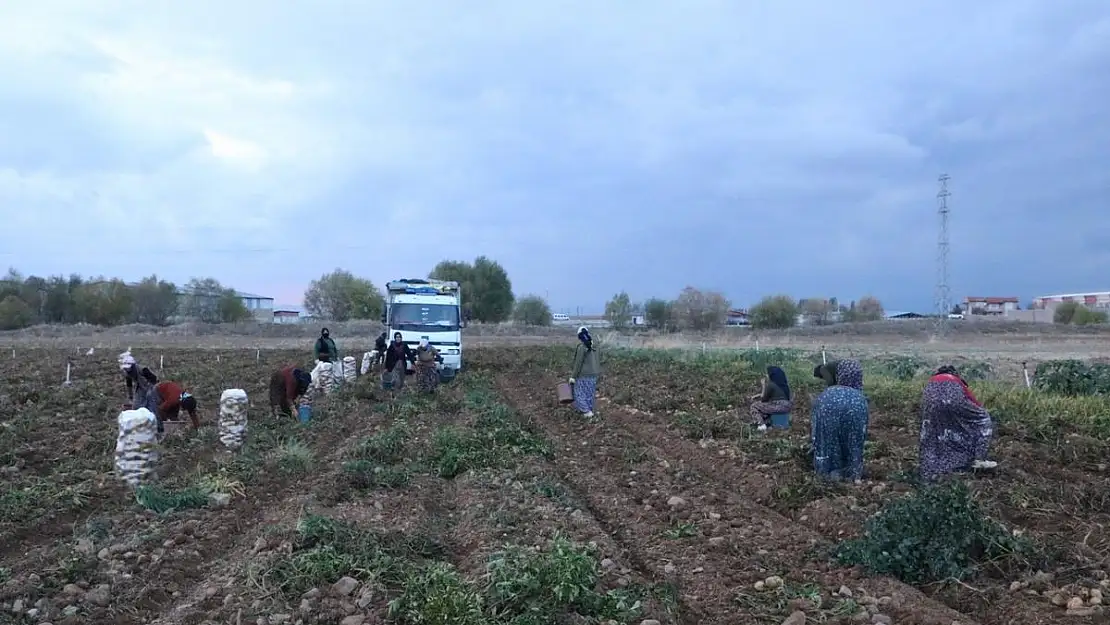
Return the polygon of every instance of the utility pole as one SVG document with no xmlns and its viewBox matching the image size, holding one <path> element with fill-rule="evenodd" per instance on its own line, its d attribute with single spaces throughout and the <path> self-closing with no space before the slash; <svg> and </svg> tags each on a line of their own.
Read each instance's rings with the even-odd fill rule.
<svg viewBox="0 0 1110 625">
<path fill-rule="evenodd" d="M 951 178 L 946 174 L 941 174 L 938 179 L 939 185 L 939 190 L 937 194 L 937 212 L 939 225 L 936 258 L 936 269 L 935 308 L 936 316 L 934 330 L 934 335 L 939 338 L 947 334 L 949 327 L 949 320 L 948 316 L 952 309 L 949 282 L 949 230 L 948 226 L 949 214 L 948 199 L 951 195 L 948 189 L 948 182 Z"/>
</svg>

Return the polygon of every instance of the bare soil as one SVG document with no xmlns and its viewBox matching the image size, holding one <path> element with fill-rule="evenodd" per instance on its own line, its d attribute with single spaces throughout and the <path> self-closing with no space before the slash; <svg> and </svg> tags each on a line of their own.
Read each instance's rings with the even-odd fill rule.
<svg viewBox="0 0 1110 625">
<path fill-rule="evenodd" d="M 138 360 L 190 389 L 200 400 L 205 426 L 167 438 L 160 467 L 162 483 L 174 486 L 201 475 L 224 477 L 239 484 L 228 504 L 154 514 L 111 474 L 117 419 L 125 388 L 115 362 L 116 350 L 74 343 L 58 348 L 24 341 L 15 345 L 16 357 L 0 352 L 0 615 L 0 622 L 205 624 L 210 623 L 373 623 L 386 621 L 392 591 L 365 579 L 347 595 L 324 584 L 293 598 L 278 593 L 263 573 L 294 550 L 297 521 L 312 515 L 341 519 L 382 535 L 419 537 L 423 546 L 414 558 L 442 559 L 472 579 L 480 579 L 491 556 L 508 544 L 541 547 L 559 534 L 593 548 L 601 564 L 601 589 L 645 589 L 642 618 L 668 623 L 780 623 L 794 611 L 804 611 L 812 622 L 884 622 L 930 625 L 1096 623 L 1106 615 L 1070 616 L 1052 600 L 1100 587 L 1110 565 L 1110 513 L 1104 446 L 1073 436 L 1048 442 L 1002 426 L 993 450 L 1002 468 L 993 476 L 970 479 L 979 499 L 996 517 L 1050 547 L 1054 558 L 1040 577 L 1029 571 L 919 588 L 834 565 L 826 553 L 833 544 L 859 534 L 868 516 L 909 489 L 903 477 L 915 466 L 917 437 L 914 415 L 873 414 L 868 449 L 868 479 L 861 484 L 830 487 L 814 482 L 799 453 L 808 436 L 808 397 L 800 396 L 791 430 L 752 437 L 738 408 L 719 408 L 721 395 L 736 392 L 727 380 L 705 380 L 671 367 L 607 361 L 597 422 L 586 422 L 554 401 L 553 386 L 567 374 L 543 349 L 498 347 L 474 350 L 466 376 L 488 380 L 525 429 L 550 446 L 550 454 L 499 451 L 500 459 L 445 478 L 426 461 L 445 427 L 482 432 L 470 381 L 444 386 L 433 401 L 414 400 L 410 389 L 397 398 L 368 377 L 320 405 L 308 426 L 269 416 L 265 401 L 268 375 L 280 365 L 305 362 L 309 344 L 295 351 L 210 346 L 204 349 L 134 346 Z M 363 441 L 400 423 L 409 428 L 395 467 L 406 479 L 386 486 L 355 484 L 344 467 Z M 223 451 L 214 433 L 218 396 L 226 388 L 244 388 L 252 399 L 250 444 L 238 455 Z M 304 466 L 288 465 L 290 440 L 310 450 Z M 491 341 L 552 341 L 550 337 L 491 337 Z M 73 383 L 62 386 L 68 361 Z"/>
</svg>

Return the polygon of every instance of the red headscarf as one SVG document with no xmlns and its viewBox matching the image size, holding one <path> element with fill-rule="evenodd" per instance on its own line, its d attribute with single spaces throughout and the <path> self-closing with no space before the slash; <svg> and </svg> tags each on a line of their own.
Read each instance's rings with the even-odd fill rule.
<svg viewBox="0 0 1110 625">
<path fill-rule="evenodd" d="M 957 382 L 962 386 L 965 396 L 973 403 L 977 406 L 982 407 L 981 403 L 974 395 L 965 381 L 955 373 L 946 373 L 937 373 L 930 378 L 930 382 Z"/>
</svg>

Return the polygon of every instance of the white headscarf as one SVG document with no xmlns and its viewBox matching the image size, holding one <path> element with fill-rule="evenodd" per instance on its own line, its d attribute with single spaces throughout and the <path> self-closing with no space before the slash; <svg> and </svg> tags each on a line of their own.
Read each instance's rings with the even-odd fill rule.
<svg viewBox="0 0 1110 625">
<path fill-rule="evenodd" d="M 592 341 L 592 337 L 587 327 L 585 326 L 580 326 L 578 331 L 577 336 L 580 342 L 586 346 L 589 351 L 593 349 Z"/>
</svg>

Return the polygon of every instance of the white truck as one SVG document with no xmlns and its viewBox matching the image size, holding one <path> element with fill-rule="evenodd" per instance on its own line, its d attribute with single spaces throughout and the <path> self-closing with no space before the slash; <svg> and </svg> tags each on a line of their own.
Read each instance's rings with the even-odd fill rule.
<svg viewBox="0 0 1110 625">
<path fill-rule="evenodd" d="M 426 338 L 439 351 L 443 361 L 439 366 L 441 380 L 450 381 L 462 369 L 462 352 L 461 329 L 462 315 L 460 286 L 458 282 L 420 279 L 399 279 L 386 284 L 386 308 L 381 318 L 387 329 L 387 340 L 392 341 L 394 334 L 400 331 L 403 341 L 414 350 L 421 340 Z"/>
</svg>

